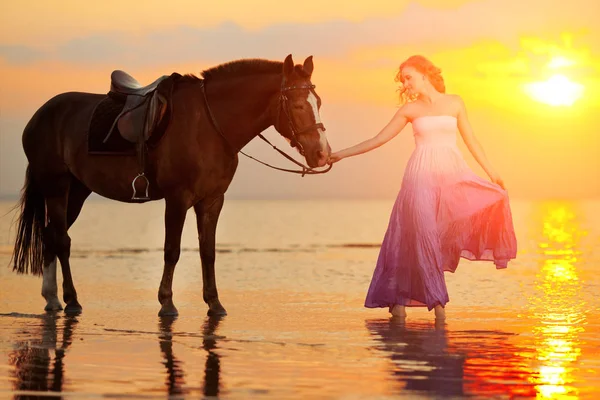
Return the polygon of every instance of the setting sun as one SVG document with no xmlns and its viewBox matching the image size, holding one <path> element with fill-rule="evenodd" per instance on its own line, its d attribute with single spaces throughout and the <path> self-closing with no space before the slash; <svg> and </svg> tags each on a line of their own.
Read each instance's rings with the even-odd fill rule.
<svg viewBox="0 0 600 400">
<path fill-rule="evenodd" d="M 534 82 L 526 85 L 525 90 L 532 98 L 540 102 L 553 106 L 571 106 L 582 96 L 584 88 L 581 84 L 573 82 L 565 76 L 560 74 L 556 74 L 549 78 L 548 80 L 540 82 Z"/>
</svg>

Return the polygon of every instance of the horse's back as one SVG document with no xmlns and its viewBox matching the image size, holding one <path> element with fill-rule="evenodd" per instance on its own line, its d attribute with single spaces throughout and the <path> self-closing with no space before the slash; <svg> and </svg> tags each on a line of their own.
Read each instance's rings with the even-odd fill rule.
<svg viewBox="0 0 600 400">
<path fill-rule="evenodd" d="M 76 135 L 83 137 L 96 104 L 107 96 L 102 94 L 79 92 L 65 92 L 52 97 L 41 106 L 34 114 L 24 129 L 22 139 L 23 149 L 31 165 L 40 164 L 42 160 L 45 168 L 50 160 L 59 163 L 63 159 L 64 147 Z"/>
<path fill-rule="evenodd" d="M 79 92 L 65 92 L 56 95 L 48 100 L 35 112 L 27 126 L 26 130 L 31 124 L 35 124 L 39 122 L 46 123 L 48 119 L 59 117 L 64 117 L 66 113 L 78 114 L 83 113 L 92 106 L 108 95 L 102 94 Z"/>
</svg>

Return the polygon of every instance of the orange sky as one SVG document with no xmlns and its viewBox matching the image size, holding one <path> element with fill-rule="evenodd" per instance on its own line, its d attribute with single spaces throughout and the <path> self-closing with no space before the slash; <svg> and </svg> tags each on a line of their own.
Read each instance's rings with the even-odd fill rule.
<svg viewBox="0 0 600 400">
<path fill-rule="evenodd" d="M 216 2 L 171 1 L 167 11 L 163 2 L 150 1 L 143 3 L 106 1 L 99 5 L 66 0 L 57 2 L 25 1 L 3 5 L 0 27 L 0 195 L 16 194 L 22 185 L 25 163 L 20 142 L 22 129 L 35 110 L 52 95 L 71 90 L 106 92 L 111 70 L 123 68 L 145 83 L 172 71 L 196 73 L 214 64 L 239 58 L 256 57 L 282 60 L 290 52 L 298 63 L 311 53 L 315 58 L 314 82 L 323 101 L 323 116 L 332 148 L 345 147 L 376 134 L 393 115 L 397 101 L 394 78 L 398 63 L 414 53 L 426 54 L 442 69 L 449 92 L 461 94 L 465 100 L 475 132 L 514 197 L 575 198 L 600 196 L 600 29 L 596 21 L 600 8 L 598 0 L 575 0 L 568 2 L 497 0 L 468 1 L 448 0 L 346 2 L 305 0 L 299 8 L 268 0 Z M 382 149 L 340 162 L 329 175 L 299 179 L 243 160 L 229 192 L 235 197 L 384 197 L 396 195 L 405 163 L 413 146 L 410 128 Z M 571 106 L 552 106 L 532 97 L 527 85 L 545 81 L 556 75 L 579 88 Z M 545 102 L 560 101 L 571 94 L 556 84 L 534 90 Z M 286 165 L 266 147 L 252 141 L 246 150 L 267 160 Z M 478 173 L 482 173 L 466 152 L 465 157 Z M 271 129 L 268 136 L 283 144 Z"/>
</svg>

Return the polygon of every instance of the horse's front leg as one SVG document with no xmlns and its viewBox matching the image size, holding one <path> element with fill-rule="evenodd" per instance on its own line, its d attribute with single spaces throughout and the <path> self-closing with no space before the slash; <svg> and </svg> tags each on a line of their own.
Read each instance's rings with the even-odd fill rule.
<svg viewBox="0 0 600 400">
<path fill-rule="evenodd" d="M 192 206 L 180 198 L 166 198 L 165 223 L 164 265 L 163 275 L 158 293 L 158 298 L 161 305 L 161 309 L 158 316 L 175 316 L 179 314 L 173 303 L 173 299 L 172 284 L 175 267 L 180 257 L 181 245 L 181 238 L 187 210 Z"/>
<path fill-rule="evenodd" d="M 209 305 L 208 315 L 226 315 L 226 311 L 219 301 L 215 273 L 215 250 L 216 242 L 215 237 L 217 224 L 224 200 L 224 195 L 202 201 L 194 206 L 196 214 L 199 239 L 200 254 L 202 266 L 203 278 L 203 299 Z"/>
</svg>

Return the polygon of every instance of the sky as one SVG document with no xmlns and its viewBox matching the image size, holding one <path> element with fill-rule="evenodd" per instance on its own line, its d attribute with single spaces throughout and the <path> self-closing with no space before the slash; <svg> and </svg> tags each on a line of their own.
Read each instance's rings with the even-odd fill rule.
<svg viewBox="0 0 600 400">
<path fill-rule="evenodd" d="M 414 54 L 426 55 L 442 70 L 448 92 L 461 95 L 466 103 L 471 124 L 490 161 L 504 179 L 511 197 L 525 199 L 567 199 L 600 198 L 600 33 L 598 0 L 523 0 L 317 1 L 288 2 L 263 0 L 245 1 L 106 1 L 89 4 L 70 0 L 45 1 L 21 0 L 0 5 L 0 196 L 17 196 L 22 186 L 27 162 L 21 146 L 22 130 L 31 116 L 48 98 L 65 91 L 108 92 L 110 74 L 115 68 L 127 71 L 144 84 L 171 72 L 199 74 L 202 70 L 227 61 L 243 58 L 262 58 L 282 61 L 290 52 L 298 64 L 313 54 L 315 67 L 312 79 L 323 102 L 321 116 L 334 151 L 376 135 L 392 117 L 398 106 L 397 83 L 393 82 L 400 62 Z M 415 144 L 410 126 L 385 146 L 363 155 L 340 161 L 327 175 L 303 177 L 275 171 L 243 158 L 227 196 L 235 198 L 388 198 L 397 195 L 406 163 Z M 243 150 L 268 162 L 284 167 L 291 166 L 257 138 Z M 277 144 L 295 154 L 271 127 L 264 133 Z M 465 158 L 477 174 L 485 175 L 461 142 Z"/>
</svg>

